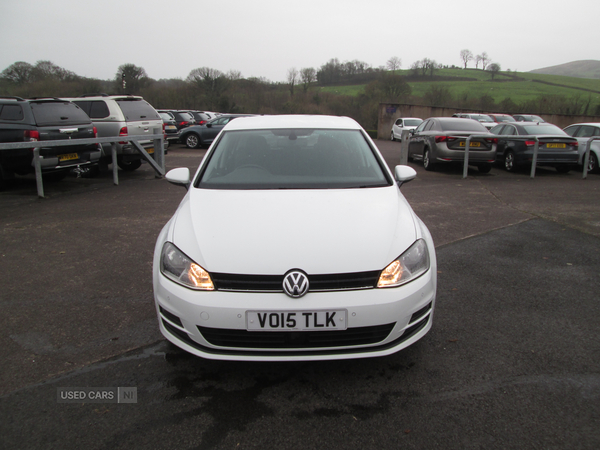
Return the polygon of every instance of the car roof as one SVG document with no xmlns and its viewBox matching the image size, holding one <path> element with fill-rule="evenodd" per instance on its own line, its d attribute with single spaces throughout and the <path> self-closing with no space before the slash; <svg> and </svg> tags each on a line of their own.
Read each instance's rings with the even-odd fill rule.
<svg viewBox="0 0 600 450">
<path fill-rule="evenodd" d="M 242 117 L 227 124 L 227 130 L 271 129 L 276 128 L 306 128 L 329 129 L 346 129 L 361 130 L 360 125 L 353 119 L 346 117 L 318 115 L 267 115 L 263 116 L 252 116 Z"/>
<path fill-rule="evenodd" d="M 567 127 L 574 126 L 578 126 L 583 125 L 600 127 L 600 122 L 587 122 L 585 123 L 575 123 L 567 126 Z"/>
</svg>

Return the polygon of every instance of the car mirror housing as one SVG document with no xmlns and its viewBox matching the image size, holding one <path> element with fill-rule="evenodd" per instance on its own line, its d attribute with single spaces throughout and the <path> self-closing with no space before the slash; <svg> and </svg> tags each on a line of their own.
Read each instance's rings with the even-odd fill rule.
<svg viewBox="0 0 600 450">
<path fill-rule="evenodd" d="M 171 183 L 176 185 L 183 186 L 188 190 L 190 183 L 190 173 L 189 168 L 176 168 L 169 171 L 164 177 Z"/>
<path fill-rule="evenodd" d="M 395 178 L 399 186 L 416 178 L 417 173 L 412 167 L 404 165 L 399 165 L 395 167 Z"/>
</svg>

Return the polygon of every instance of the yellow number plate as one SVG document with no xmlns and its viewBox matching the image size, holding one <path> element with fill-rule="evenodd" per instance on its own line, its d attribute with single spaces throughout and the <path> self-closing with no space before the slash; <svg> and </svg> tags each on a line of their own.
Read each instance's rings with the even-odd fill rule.
<svg viewBox="0 0 600 450">
<path fill-rule="evenodd" d="M 154 153 L 154 148 L 149 148 L 145 149 L 148 154 L 150 154 Z"/>
<path fill-rule="evenodd" d="M 547 146 L 545 147 L 550 148 L 566 148 L 566 144 L 562 143 L 549 143 L 545 145 Z"/>
<path fill-rule="evenodd" d="M 481 143 L 479 142 L 471 142 L 469 146 L 472 147 L 480 147 L 481 145 Z M 462 147 L 466 147 L 466 141 L 462 141 L 458 144 Z"/>
<path fill-rule="evenodd" d="M 64 161 L 80 159 L 77 153 L 69 153 L 71 154 L 66 154 L 58 155 L 59 161 Z"/>
</svg>

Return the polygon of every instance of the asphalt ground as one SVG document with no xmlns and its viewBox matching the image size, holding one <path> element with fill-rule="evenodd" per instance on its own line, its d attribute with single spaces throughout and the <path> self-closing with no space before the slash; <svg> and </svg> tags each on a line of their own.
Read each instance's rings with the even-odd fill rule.
<svg viewBox="0 0 600 450">
<path fill-rule="evenodd" d="M 589 175 L 585 181 L 578 170 L 563 175 L 540 167 L 534 180 L 525 172 L 510 175 L 495 167 L 489 174 L 479 174 L 475 167 L 464 180 L 460 165 L 426 173 L 420 164 L 410 164 L 418 171 L 418 177 L 401 189 L 433 234 L 438 258 L 438 296 L 433 328 L 419 343 L 386 358 L 328 362 L 294 363 L 244 363 L 208 361 L 189 355 L 166 343 L 159 332 L 153 304 L 151 270 L 153 247 L 159 231 L 175 210 L 185 190 L 156 177 L 148 164 L 133 173 L 120 172 L 120 186 L 113 186 L 110 172 L 91 179 L 71 177 L 45 186 L 46 199 L 37 199 L 34 178 L 22 178 L 0 195 L 0 303 L 3 313 L 0 317 L 0 448 L 78 448 L 101 449 L 138 448 L 423 448 L 600 448 L 600 340 L 597 274 L 600 270 L 600 175 Z M 137 387 L 137 404 L 58 403 L 57 388 Z M 167 169 L 184 166 L 196 169 L 204 152 L 175 145 L 166 157 Z M 390 167 L 399 162 L 400 143 L 376 141 Z"/>
</svg>

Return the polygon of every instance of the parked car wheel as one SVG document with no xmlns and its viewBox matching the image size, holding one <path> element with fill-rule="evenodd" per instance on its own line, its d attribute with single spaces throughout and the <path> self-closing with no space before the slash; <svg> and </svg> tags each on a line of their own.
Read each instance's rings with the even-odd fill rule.
<svg viewBox="0 0 600 450">
<path fill-rule="evenodd" d="M 186 147 L 191 149 L 198 148 L 200 143 L 199 137 L 197 134 L 193 133 L 189 133 L 186 137 L 185 139 L 185 143 Z"/>
<path fill-rule="evenodd" d="M 509 172 L 513 172 L 516 170 L 515 157 L 514 153 L 512 151 L 508 151 L 504 156 L 504 166 L 505 170 Z"/>
<path fill-rule="evenodd" d="M 492 167 L 492 165 L 490 164 L 479 164 L 478 167 L 479 172 L 485 174 L 490 172 Z"/>
<path fill-rule="evenodd" d="M 120 168 L 125 171 L 133 171 L 137 169 L 141 166 L 142 163 L 140 159 L 126 161 L 121 158 L 118 158 L 117 163 L 119 167 Z"/>
<path fill-rule="evenodd" d="M 391 133 L 391 139 L 390 137 L 391 141 L 395 141 L 395 139 L 393 131 Z"/>
<path fill-rule="evenodd" d="M 425 170 L 429 171 L 433 171 L 434 169 L 434 164 L 431 160 L 430 150 L 425 148 L 423 156 L 423 163 Z"/>
<path fill-rule="evenodd" d="M 590 152 L 588 164 L 588 173 L 594 173 L 598 171 L 598 160 L 596 155 L 592 152 Z"/>
</svg>

